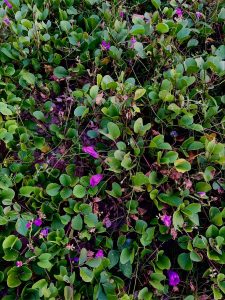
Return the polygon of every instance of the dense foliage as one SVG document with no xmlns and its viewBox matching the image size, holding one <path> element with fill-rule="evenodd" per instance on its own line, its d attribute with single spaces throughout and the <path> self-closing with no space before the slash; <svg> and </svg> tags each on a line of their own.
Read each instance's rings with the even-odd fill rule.
<svg viewBox="0 0 225 300">
<path fill-rule="evenodd" d="M 2 300 L 75 299 L 122 300 L 179 299 L 192 300 L 225 299 L 225 181 L 224 177 L 225 155 L 224 77 L 225 73 L 225 4 L 223 0 L 167 0 L 132 0 L 128 1 L 80 0 L 0 0 L 0 197 L 0 264 L 0 294 Z"/>
</svg>

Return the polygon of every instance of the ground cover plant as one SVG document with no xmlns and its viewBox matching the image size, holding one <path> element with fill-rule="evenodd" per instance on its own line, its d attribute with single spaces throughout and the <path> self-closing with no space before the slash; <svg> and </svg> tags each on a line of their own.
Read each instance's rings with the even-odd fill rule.
<svg viewBox="0 0 225 300">
<path fill-rule="evenodd" d="M 135 0 L 131 1 L 75 0 L 0 0 L 0 7 L 0 212 L 0 298 L 4 300 L 73 299 L 123 300 L 178 299 L 192 300 L 225 299 L 225 180 L 224 176 L 225 154 L 224 131 L 225 79 L 225 2 L 221 0 L 211 1 L 201 0 Z"/>
</svg>

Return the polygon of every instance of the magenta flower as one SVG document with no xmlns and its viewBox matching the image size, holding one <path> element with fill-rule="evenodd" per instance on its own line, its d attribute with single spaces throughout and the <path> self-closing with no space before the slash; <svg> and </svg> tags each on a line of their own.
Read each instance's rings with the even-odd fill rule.
<svg viewBox="0 0 225 300">
<path fill-rule="evenodd" d="M 48 228 L 44 228 L 46 229 L 42 229 L 40 233 L 41 236 L 46 237 L 48 236 L 49 230 Z"/>
<path fill-rule="evenodd" d="M 170 227 L 171 226 L 172 218 L 171 216 L 165 214 L 165 216 L 164 214 L 161 218 L 162 221 L 166 227 Z"/>
<path fill-rule="evenodd" d="M 180 279 L 178 273 L 174 271 L 170 270 L 166 273 L 168 274 L 169 284 L 171 286 L 176 286 L 180 283 Z"/>
<path fill-rule="evenodd" d="M 182 10 L 179 8 L 178 7 L 175 11 L 175 12 L 179 18 L 182 18 L 183 14 Z"/>
<path fill-rule="evenodd" d="M 101 43 L 103 50 L 109 50 L 110 48 L 110 42 L 106 42 L 104 39 Z"/>
<path fill-rule="evenodd" d="M 42 225 L 42 221 L 39 217 L 38 219 L 34 220 L 34 224 L 39 227 Z"/>
<path fill-rule="evenodd" d="M 29 229 L 31 228 L 32 222 L 30 221 L 26 224 L 26 228 Z"/>
<path fill-rule="evenodd" d="M 10 24 L 10 21 L 8 17 L 5 17 L 3 20 L 4 24 L 7 26 L 11 25 Z"/>
<path fill-rule="evenodd" d="M 104 253 L 103 250 L 100 249 L 100 251 L 99 249 L 95 255 L 95 258 L 103 258 L 104 257 Z"/>
<path fill-rule="evenodd" d="M 83 146 L 82 149 L 85 153 L 87 153 L 93 157 L 95 158 L 99 158 L 99 155 L 95 150 L 93 146 Z"/>
<path fill-rule="evenodd" d="M 196 13 L 196 17 L 199 19 L 204 15 L 202 13 L 197 11 Z"/>
<path fill-rule="evenodd" d="M 206 192 L 197 192 L 197 194 L 201 197 L 202 197 L 206 196 Z"/>
<path fill-rule="evenodd" d="M 11 8 L 12 10 L 12 5 L 11 4 L 8 0 L 4 0 L 4 2 L 10 10 Z"/>
<path fill-rule="evenodd" d="M 17 261 L 16 264 L 17 267 L 21 267 L 23 264 L 23 262 L 21 261 Z"/>
<path fill-rule="evenodd" d="M 131 46 L 130 44 L 130 48 L 134 48 L 134 45 L 137 41 L 133 36 L 130 40 Z"/>
<path fill-rule="evenodd" d="M 103 175 L 101 174 L 95 174 L 97 175 L 93 175 L 90 179 L 90 185 L 93 187 L 97 186 L 102 179 L 103 179 Z"/>
</svg>

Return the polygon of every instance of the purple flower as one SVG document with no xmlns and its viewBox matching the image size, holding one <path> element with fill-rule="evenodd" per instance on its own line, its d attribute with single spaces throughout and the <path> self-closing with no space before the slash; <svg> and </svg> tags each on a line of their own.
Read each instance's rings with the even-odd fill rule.
<svg viewBox="0 0 225 300">
<path fill-rule="evenodd" d="M 105 50 L 109 50 L 110 48 L 110 42 L 106 42 L 104 39 L 101 44 L 104 51 Z"/>
<path fill-rule="evenodd" d="M 182 18 L 183 14 L 182 10 L 179 8 L 178 7 L 175 11 L 175 12 L 179 18 Z"/>
<path fill-rule="evenodd" d="M 48 236 L 49 230 L 48 228 L 44 228 L 46 229 L 42 229 L 40 233 L 41 236 L 46 237 Z"/>
<path fill-rule="evenodd" d="M 180 279 L 178 273 L 174 271 L 170 270 L 166 273 L 168 274 L 169 284 L 171 286 L 176 286 L 180 283 Z"/>
<path fill-rule="evenodd" d="M 38 219 L 34 220 L 34 224 L 39 227 L 42 225 L 42 221 L 39 217 Z"/>
<path fill-rule="evenodd" d="M 8 0 L 4 0 L 4 2 L 10 10 L 11 8 L 12 10 L 12 5 L 11 4 Z"/>
<path fill-rule="evenodd" d="M 131 45 L 130 48 L 134 48 L 134 45 L 137 41 L 133 36 L 130 40 Z"/>
<path fill-rule="evenodd" d="M 17 261 L 16 264 L 17 267 L 21 267 L 23 264 L 23 262 L 21 261 Z"/>
<path fill-rule="evenodd" d="M 3 20 L 4 24 L 7 26 L 11 25 L 10 24 L 10 21 L 8 17 L 5 17 Z"/>
<path fill-rule="evenodd" d="M 161 219 L 164 224 L 166 227 L 170 227 L 171 225 L 172 219 L 171 221 L 172 217 L 170 216 L 165 214 L 165 215 L 162 216 Z"/>
<path fill-rule="evenodd" d="M 199 19 L 204 15 L 202 13 L 197 11 L 196 13 L 196 17 Z"/>
<path fill-rule="evenodd" d="M 94 187 L 99 184 L 99 182 L 103 179 L 103 175 L 101 174 L 95 174 L 97 175 L 93 175 L 90 179 L 90 184 L 93 188 Z"/>
<path fill-rule="evenodd" d="M 70 260 L 76 263 L 80 262 L 79 261 L 79 257 L 71 257 Z"/>
<path fill-rule="evenodd" d="M 87 153 L 93 157 L 95 158 L 99 158 L 99 155 L 95 150 L 93 146 L 83 146 L 82 149 L 85 153 Z"/>
<path fill-rule="evenodd" d="M 177 131 L 171 131 L 170 133 L 170 137 L 171 136 L 175 138 L 179 135 L 178 134 Z"/>
<path fill-rule="evenodd" d="M 99 249 L 95 255 L 95 258 L 103 258 L 104 257 L 104 253 L 103 250 L 100 249 L 100 251 Z"/>
<path fill-rule="evenodd" d="M 122 10 L 119 14 L 119 15 L 123 20 L 124 16 L 124 12 Z"/>
<path fill-rule="evenodd" d="M 202 197 L 206 196 L 206 192 L 197 192 L 197 194 L 201 197 Z"/>
</svg>

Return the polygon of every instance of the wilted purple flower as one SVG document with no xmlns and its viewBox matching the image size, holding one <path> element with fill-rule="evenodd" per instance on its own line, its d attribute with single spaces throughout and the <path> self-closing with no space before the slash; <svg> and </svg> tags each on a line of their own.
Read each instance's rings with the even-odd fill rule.
<svg viewBox="0 0 225 300">
<path fill-rule="evenodd" d="M 100 249 L 100 251 L 99 249 L 95 255 L 95 258 L 103 258 L 104 257 L 104 253 L 103 250 Z"/>
<path fill-rule="evenodd" d="M 109 50 L 110 48 L 110 42 L 106 42 L 104 39 L 101 43 L 103 50 Z"/>
<path fill-rule="evenodd" d="M 31 228 L 32 222 L 30 221 L 26 224 L 26 228 L 29 229 Z"/>
<path fill-rule="evenodd" d="M 8 17 L 5 17 L 3 20 L 4 24 L 7 26 L 11 25 L 10 24 L 10 21 Z"/>
<path fill-rule="evenodd" d="M 34 220 L 34 224 L 39 227 L 42 225 L 42 221 L 39 217 L 38 219 Z"/>
<path fill-rule="evenodd" d="M 171 136 L 175 138 L 179 135 L 178 134 L 177 131 L 173 130 L 175 131 L 171 131 L 170 133 L 170 137 Z"/>
<path fill-rule="evenodd" d="M 179 18 L 182 18 L 183 14 L 182 10 L 179 8 L 178 7 L 175 11 L 175 12 Z"/>
<path fill-rule="evenodd" d="M 23 264 L 23 262 L 21 261 L 17 261 L 16 264 L 17 267 L 21 267 Z"/>
<path fill-rule="evenodd" d="M 90 184 L 93 188 L 94 187 L 99 184 L 99 182 L 103 179 L 103 175 L 101 174 L 95 174 L 97 175 L 93 175 L 90 179 Z"/>
<path fill-rule="evenodd" d="M 197 11 L 196 13 L 196 17 L 199 19 L 204 15 L 202 13 Z"/>
<path fill-rule="evenodd" d="M 164 224 L 166 227 L 170 227 L 171 226 L 172 218 L 171 216 L 164 214 L 166 215 L 161 216 L 161 219 Z"/>
<path fill-rule="evenodd" d="M 95 150 L 93 146 L 83 146 L 82 149 L 85 153 L 87 153 L 93 157 L 95 158 L 99 158 L 99 155 Z"/>
<path fill-rule="evenodd" d="M 180 279 L 178 273 L 174 271 L 170 270 L 167 272 L 169 280 L 169 285 L 172 286 L 176 286 L 180 283 Z"/>
<path fill-rule="evenodd" d="M 202 197 L 206 196 L 206 192 L 197 192 L 197 194 L 201 197 Z"/>
<path fill-rule="evenodd" d="M 4 2 L 7 6 L 7 7 L 11 9 L 12 7 L 11 3 L 7 0 L 4 0 Z"/>
<path fill-rule="evenodd" d="M 47 237 L 49 232 L 49 229 L 48 228 L 44 228 L 46 229 L 42 229 L 40 232 L 40 235 L 44 237 Z"/>
<path fill-rule="evenodd" d="M 132 37 L 130 40 L 131 46 L 130 44 L 130 48 L 134 48 L 134 44 L 138 41 L 134 38 L 136 37 Z"/>
</svg>

